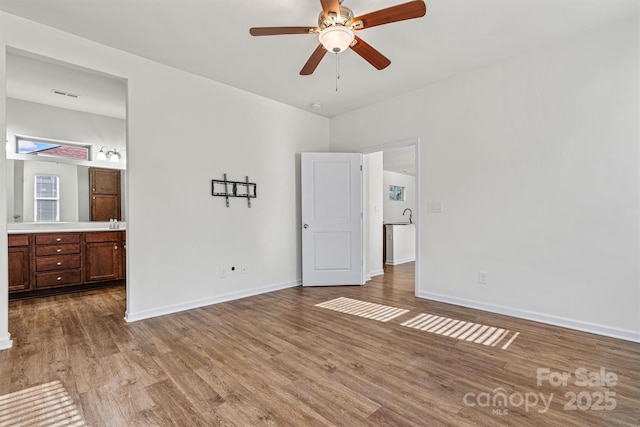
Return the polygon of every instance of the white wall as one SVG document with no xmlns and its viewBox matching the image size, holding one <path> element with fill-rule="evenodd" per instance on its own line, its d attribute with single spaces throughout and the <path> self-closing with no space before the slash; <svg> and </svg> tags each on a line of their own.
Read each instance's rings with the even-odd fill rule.
<svg viewBox="0 0 640 427">
<path fill-rule="evenodd" d="M 128 299 L 127 318 L 133 320 L 294 285 L 300 281 L 299 153 L 303 151 L 328 151 L 329 120 L 249 93 L 3 13 L 0 17 L 0 44 L 3 59 L 5 45 L 128 79 L 127 156 L 127 295 Z M 224 199 L 211 196 L 211 179 L 221 178 L 225 172 L 230 179 L 244 180 L 245 175 L 258 184 L 258 196 L 250 210 L 242 199 L 232 199 L 230 208 L 225 208 Z M 7 337 L 6 276 L 0 282 L 0 340 Z M 0 239 L 6 243 L 5 190 L 3 185 L 0 196 Z M 247 275 L 238 271 L 219 278 L 220 267 L 247 265 Z M 0 131 L 6 125 L 1 114 Z M 2 109 L 4 113 L 4 96 L 0 96 Z M 7 265 L 3 256 L 0 267 Z"/>
<path fill-rule="evenodd" d="M 331 149 L 338 151 L 356 150 L 412 137 L 421 138 L 420 171 L 421 204 L 420 251 L 421 276 L 418 293 L 422 296 L 640 341 L 639 200 L 639 35 L 637 17 L 509 60 L 331 119 Z M 428 201 L 443 201 L 443 213 L 426 213 Z M 479 285 L 476 278 L 478 270 L 488 271 L 488 285 Z M 360 128 L 359 139 L 353 139 L 352 128 Z"/>
<path fill-rule="evenodd" d="M 5 274 L 0 277 L 0 349 L 9 348 L 12 344 L 11 336 L 9 332 L 8 317 L 8 279 Z M 3 44 L 0 50 L 0 134 L 6 134 L 6 83 L 5 74 L 6 64 L 6 51 Z M 7 218 L 7 197 L 6 185 L 0 186 L 0 248 L 8 247 L 6 228 Z M 5 272 L 8 270 L 8 256 L 0 256 L 0 271 Z M 7 171 L 6 162 L 0 160 L 0 176 L 7 176 Z M 0 13 L 0 37 L 2 37 L 4 30 L 4 17 Z"/>
<path fill-rule="evenodd" d="M 416 178 L 413 176 L 385 170 L 383 174 L 384 210 L 383 219 L 385 223 L 394 222 L 409 222 L 409 212 L 403 213 L 406 208 L 410 208 L 415 216 L 416 208 L 415 182 Z M 405 201 L 395 201 L 389 199 L 389 185 L 401 186 L 405 188 Z"/>
<path fill-rule="evenodd" d="M 16 174 L 15 162 L 7 160 L 5 167 L 5 174 L 6 208 L 7 222 L 14 222 L 13 216 L 16 211 L 22 218 L 22 203 L 16 204 L 16 195 L 20 196 L 21 188 L 19 188 L 16 192 L 14 188 L 14 183 L 16 175 L 22 178 L 23 173 Z M 21 162 L 18 167 L 22 167 Z"/>
<path fill-rule="evenodd" d="M 364 162 L 364 171 L 366 175 L 364 180 L 365 184 L 365 269 L 367 279 L 383 273 L 383 250 L 382 246 L 383 232 L 383 152 L 377 152 L 369 154 L 363 156 Z"/>
</svg>

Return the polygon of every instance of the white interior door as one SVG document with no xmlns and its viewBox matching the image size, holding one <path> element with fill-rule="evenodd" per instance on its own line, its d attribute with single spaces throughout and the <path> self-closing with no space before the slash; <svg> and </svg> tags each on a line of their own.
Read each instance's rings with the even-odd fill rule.
<svg viewBox="0 0 640 427">
<path fill-rule="evenodd" d="M 362 155 L 357 153 L 302 153 L 301 157 L 302 225 L 302 257 L 303 261 L 302 276 L 303 286 L 364 285 L 363 247 L 362 191 Z"/>
</svg>

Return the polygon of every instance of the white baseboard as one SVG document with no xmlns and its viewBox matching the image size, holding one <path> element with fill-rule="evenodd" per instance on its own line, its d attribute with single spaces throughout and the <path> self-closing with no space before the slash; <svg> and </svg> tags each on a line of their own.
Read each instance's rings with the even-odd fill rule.
<svg viewBox="0 0 640 427">
<path fill-rule="evenodd" d="M 376 270 L 369 272 L 366 274 L 365 275 L 365 282 L 370 281 L 373 277 L 385 274 L 383 269 L 379 269 L 381 270 Z"/>
<path fill-rule="evenodd" d="M 388 265 L 397 265 L 415 261 L 415 257 L 410 257 L 412 258 L 406 258 L 394 260 L 386 260 L 385 264 Z"/>
<path fill-rule="evenodd" d="M 4 337 L 0 338 L 0 350 L 3 350 L 8 349 L 12 347 L 13 342 L 10 338 L 10 333 L 6 333 L 8 334 Z"/>
<path fill-rule="evenodd" d="M 490 312 L 552 325 L 610 337 L 635 342 L 640 343 L 640 332 L 636 331 L 602 325 L 541 313 L 507 307 L 460 298 L 447 296 L 428 292 L 418 292 L 417 296 L 426 299 Z"/>
<path fill-rule="evenodd" d="M 215 297 L 181 303 L 133 313 L 126 312 L 124 319 L 128 322 L 132 322 L 188 310 L 192 309 L 253 296 L 265 293 L 295 287 L 301 285 L 301 281 L 270 285 L 243 291 L 236 292 L 220 295 Z"/>
</svg>

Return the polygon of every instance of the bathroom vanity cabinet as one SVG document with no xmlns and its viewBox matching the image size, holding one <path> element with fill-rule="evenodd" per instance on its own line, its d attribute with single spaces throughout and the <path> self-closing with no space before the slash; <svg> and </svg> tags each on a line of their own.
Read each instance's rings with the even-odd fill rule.
<svg viewBox="0 0 640 427">
<path fill-rule="evenodd" d="M 123 232 L 109 232 L 99 232 L 85 233 L 85 282 L 91 282 L 109 280 L 117 280 L 123 278 L 123 266 L 125 262 L 123 252 Z"/>
<path fill-rule="evenodd" d="M 44 233 L 40 234 L 35 234 L 33 238 L 34 243 L 35 277 L 34 285 L 36 289 L 48 288 L 55 287 L 78 284 L 82 282 L 81 260 L 81 247 L 82 233 Z"/>
<path fill-rule="evenodd" d="M 31 288 L 30 241 L 30 235 L 8 235 L 8 272 L 9 282 L 8 284 L 9 292 L 15 292 L 28 290 Z"/>
<path fill-rule="evenodd" d="M 43 290 L 76 290 L 78 286 L 83 286 L 124 279 L 125 256 L 124 252 L 125 230 L 112 230 L 108 231 L 64 232 L 45 232 L 8 235 L 9 247 L 9 293 L 14 295 L 32 293 Z"/>
</svg>

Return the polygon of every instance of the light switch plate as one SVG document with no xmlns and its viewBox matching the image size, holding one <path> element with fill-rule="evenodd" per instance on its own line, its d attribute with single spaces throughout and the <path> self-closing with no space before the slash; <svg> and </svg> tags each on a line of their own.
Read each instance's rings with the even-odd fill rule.
<svg viewBox="0 0 640 427">
<path fill-rule="evenodd" d="M 483 284 L 487 284 L 488 280 L 487 278 L 488 274 L 487 272 L 483 271 L 479 271 L 478 274 L 478 283 Z"/>
<path fill-rule="evenodd" d="M 430 201 L 428 202 L 427 203 L 427 212 L 430 213 L 442 213 L 442 202 L 438 201 Z"/>
</svg>

